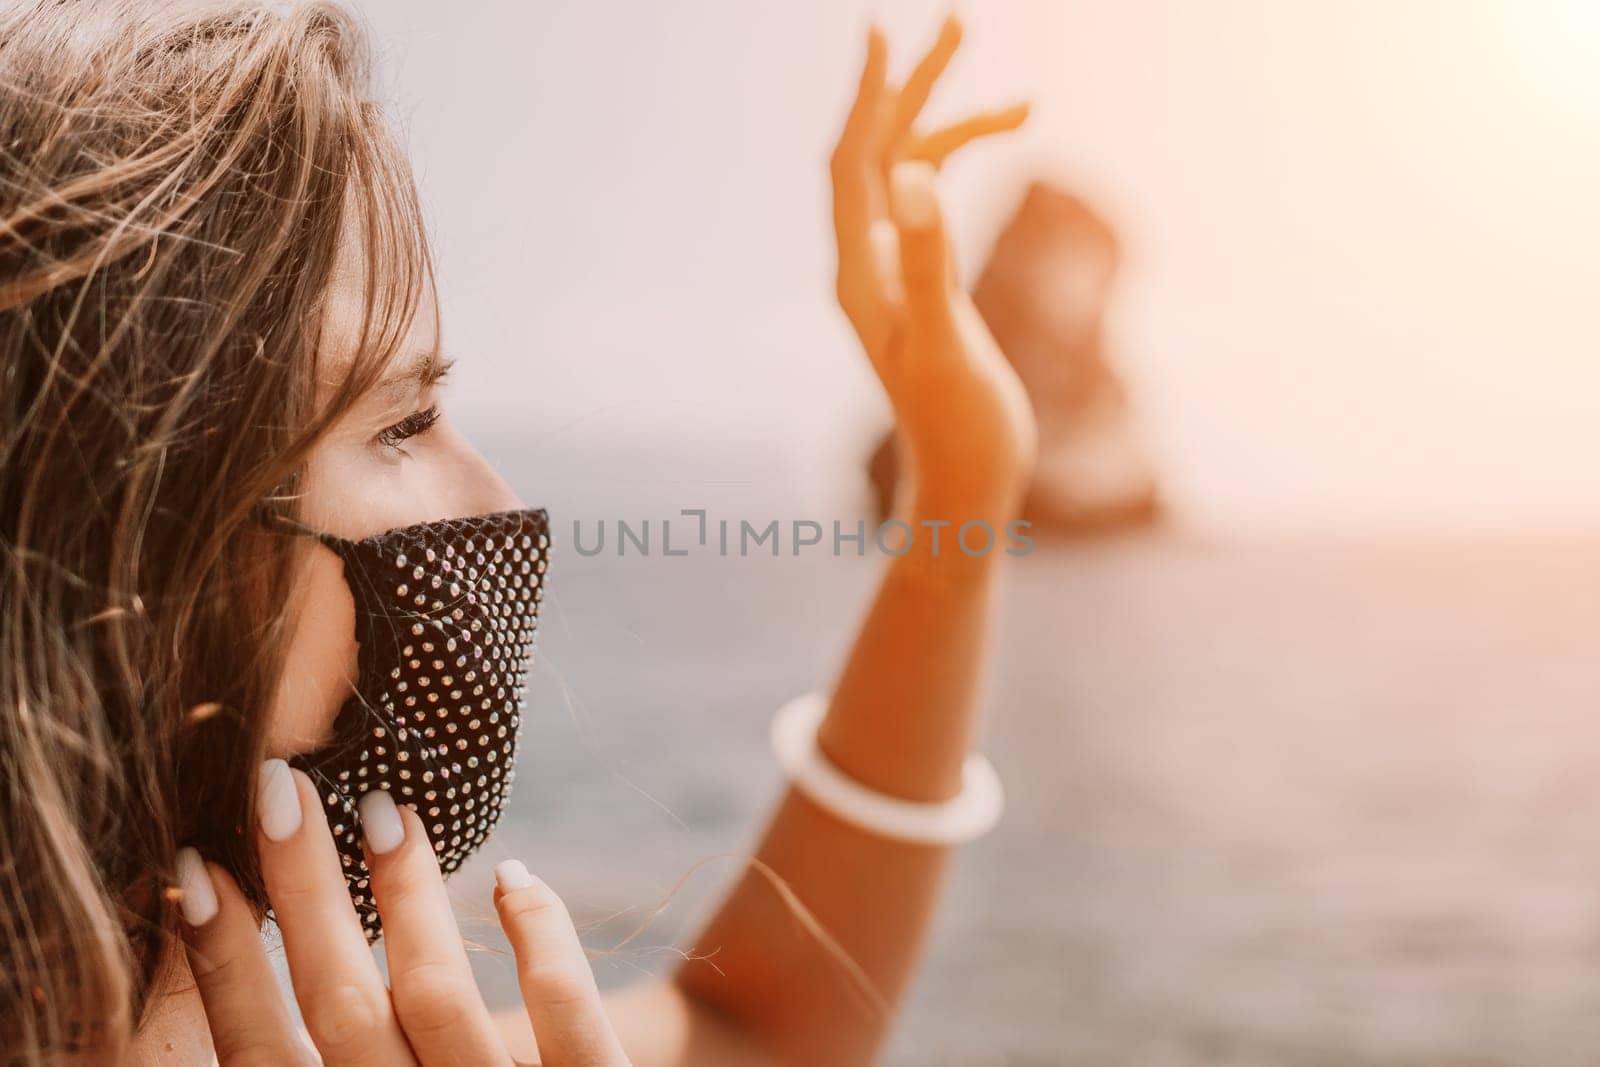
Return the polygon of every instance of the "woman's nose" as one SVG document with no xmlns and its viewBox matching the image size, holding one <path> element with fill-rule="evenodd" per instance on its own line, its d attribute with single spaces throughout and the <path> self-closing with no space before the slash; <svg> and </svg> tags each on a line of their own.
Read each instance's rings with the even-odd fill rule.
<svg viewBox="0 0 1600 1067">
<path fill-rule="evenodd" d="M 450 433 L 451 460 L 449 464 L 450 492 L 452 499 L 452 516 L 476 515 L 524 508 L 523 501 L 481 452 L 464 437 L 452 429 Z"/>
</svg>

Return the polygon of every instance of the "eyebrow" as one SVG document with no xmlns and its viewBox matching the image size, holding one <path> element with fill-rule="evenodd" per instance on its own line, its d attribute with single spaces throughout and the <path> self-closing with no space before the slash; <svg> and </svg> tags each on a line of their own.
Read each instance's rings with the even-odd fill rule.
<svg viewBox="0 0 1600 1067">
<path fill-rule="evenodd" d="M 390 397 L 398 397 L 414 388 L 424 388 L 437 382 L 447 374 L 454 361 L 443 358 L 439 347 L 415 350 L 403 359 L 396 362 L 378 383 L 377 390 Z"/>
</svg>

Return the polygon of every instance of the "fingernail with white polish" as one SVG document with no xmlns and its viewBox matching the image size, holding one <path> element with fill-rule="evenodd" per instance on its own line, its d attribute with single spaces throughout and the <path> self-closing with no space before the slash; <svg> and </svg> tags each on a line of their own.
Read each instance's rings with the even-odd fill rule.
<svg viewBox="0 0 1600 1067">
<path fill-rule="evenodd" d="M 515 859 L 508 859 L 495 866 L 495 875 L 498 886 L 504 891 L 508 892 L 525 888 L 535 884 L 535 880 L 523 862 Z"/>
<path fill-rule="evenodd" d="M 218 905 L 215 890 L 200 854 L 192 847 L 179 848 L 176 857 L 179 895 L 179 909 L 185 921 L 192 927 L 201 927 L 217 915 Z"/>
<path fill-rule="evenodd" d="M 375 854 L 384 854 L 396 848 L 403 842 L 405 834 L 403 821 L 396 805 L 389 793 L 381 789 L 375 789 L 363 795 L 357 805 L 364 838 L 369 849 Z"/>
<path fill-rule="evenodd" d="M 287 763 L 281 759 L 268 759 L 262 765 L 258 785 L 257 807 L 261 830 L 270 841 L 282 841 L 294 835 L 300 827 L 302 820 L 300 800 L 293 776 Z"/>
</svg>

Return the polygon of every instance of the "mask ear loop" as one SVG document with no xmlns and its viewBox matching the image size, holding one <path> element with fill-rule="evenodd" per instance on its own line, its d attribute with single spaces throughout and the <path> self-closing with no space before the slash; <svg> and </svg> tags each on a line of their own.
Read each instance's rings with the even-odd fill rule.
<svg viewBox="0 0 1600 1067">
<path fill-rule="evenodd" d="M 252 511 L 257 521 L 267 528 L 297 536 L 302 536 L 314 538 L 331 549 L 337 550 L 340 539 L 306 525 L 262 503 Z"/>
</svg>

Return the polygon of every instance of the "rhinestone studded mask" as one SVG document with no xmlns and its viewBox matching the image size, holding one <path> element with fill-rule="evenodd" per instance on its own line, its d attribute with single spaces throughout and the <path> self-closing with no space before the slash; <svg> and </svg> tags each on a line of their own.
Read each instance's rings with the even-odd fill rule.
<svg viewBox="0 0 1600 1067">
<path fill-rule="evenodd" d="M 355 636 L 359 646 L 356 689 L 336 718 L 330 744 L 290 760 L 319 786 L 351 896 L 369 941 L 381 937 L 381 922 L 373 901 L 357 817 L 357 802 L 367 791 L 381 787 L 421 816 L 444 874 L 452 873 L 481 845 L 500 816 L 510 790 L 527 673 L 533 654 L 549 544 L 547 514 L 540 509 L 423 523 L 352 541 L 319 533 L 314 535 L 341 557 L 355 606 Z"/>
</svg>

